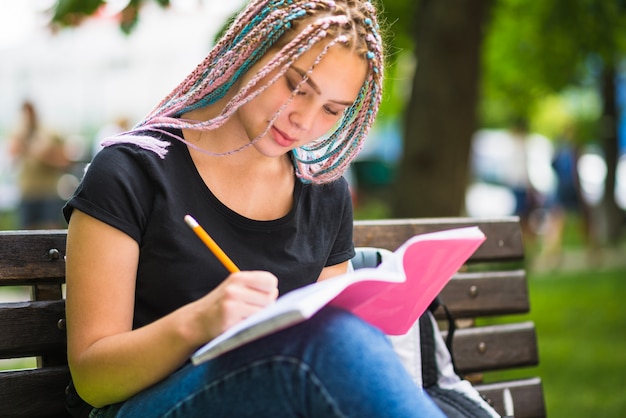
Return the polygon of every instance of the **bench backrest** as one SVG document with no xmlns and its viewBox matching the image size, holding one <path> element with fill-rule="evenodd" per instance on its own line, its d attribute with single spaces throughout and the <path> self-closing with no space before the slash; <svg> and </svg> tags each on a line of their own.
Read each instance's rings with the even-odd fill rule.
<svg viewBox="0 0 626 418">
<path fill-rule="evenodd" d="M 28 286 L 31 296 L 29 301 L 0 303 L 0 359 L 36 357 L 36 368 L 0 372 L 0 417 L 67 417 L 64 409 L 64 391 L 69 379 L 69 372 L 67 367 L 63 289 L 65 269 L 66 230 L 0 232 L 0 286 Z M 453 317 L 472 325 L 471 318 L 528 312 L 530 307 L 525 272 L 520 262 L 525 257 L 518 218 L 489 219 L 437 218 L 369 221 L 355 221 L 354 245 L 377 247 L 393 250 L 410 237 L 416 234 L 465 226 L 478 225 L 487 237 L 487 241 L 479 248 L 465 268 L 454 277 L 442 292 L 442 297 Z M 536 378 L 486 384 L 480 382 L 481 372 L 538 365 L 537 345 L 534 324 L 527 321 L 486 327 L 471 326 L 457 329 L 453 345 L 457 366 L 461 372 L 471 374 L 468 378 L 492 401 L 495 408 L 504 415 L 514 409 L 517 418 L 545 417 L 545 410 L 541 380 Z"/>
<path fill-rule="evenodd" d="M 453 350 L 458 370 L 466 376 L 502 415 L 514 415 L 518 418 L 538 418 L 546 415 L 541 378 L 533 377 L 506 382 L 482 383 L 482 372 L 512 369 L 538 365 L 539 360 L 535 327 L 531 321 L 525 321 L 487 326 L 474 326 L 474 318 L 527 313 L 530 309 L 526 272 L 523 266 L 524 254 L 521 226 L 516 216 L 495 219 L 446 218 L 355 221 L 354 236 L 355 245 L 377 247 L 393 250 L 413 235 L 466 226 L 478 226 L 488 238 L 461 271 L 455 275 L 441 293 L 441 297 L 459 327 L 454 334 Z M 436 312 L 437 319 L 445 319 L 442 309 Z"/>
<path fill-rule="evenodd" d="M 66 356 L 65 319 L 62 286 L 65 280 L 65 254 L 66 230 L 53 231 L 14 231 L 0 232 L 0 286 L 27 286 L 31 293 L 30 301 L 0 303 L 0 359 L 36 357 L 37 369 L 6 371 L 0 373 L 0 417 L 67 417 L 64 407 L 64 391 L 69 379 Z"/>
</svg>

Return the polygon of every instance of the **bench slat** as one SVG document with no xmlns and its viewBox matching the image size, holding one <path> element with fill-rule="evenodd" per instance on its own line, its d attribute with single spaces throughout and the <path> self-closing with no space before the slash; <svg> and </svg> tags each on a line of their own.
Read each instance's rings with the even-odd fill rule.
<svg viewBox="0 0 626 418">
<path fill-rule="evenodd" d="M 64 281 L 65 271 L 65 264 L 64 260 L 66 241 L 66 230 L 51 230 L 49 231 L 0 231 L 0 285 L 18 285 L 35 283 L 59 283 Z"/>
<path fill-rule="evenodd" d="M 441 298 L 449 310 L 453 318 L 457 319 L 508 314 L 527 313 L 530 309 L 529 296 L 526 275 L 523 270 L 514 270 L 499 272 L 461 273 L 456 274 L 441 292 Z M 446 318 L 442 308 L 435 312 L 438 319 Z"/>
<path fill-rule="evenodd" d="M 64 392 L 70 378 L 68 366 L 59 366 L 40 369 L 0 372 L 0 416 L 7 418 L 64 418 L 69 416 L 65 409 L 64 401 L 65 397 Z"/>
<path fill-rule="evenodd" d="M 385 248 L 393 251 L 409 238 L 417 234 L 469 226 L 478 226 L 488 238 L 474 254 L 470 259 L 471 261 L 520 260 L 524 258 L 524 250 L 519 220 L 516 216 L 496 219 L 444 218 L 422 219 L 396 219 L 369 221 L 354 221 L 354 242 L 356 246 Z"/>
<path fill-rule="evenodd" d="M 66 342 L 65 331 L 58 328 L 58 321 L 65 317 L 65 301 L 42 301 L 40 302 L 27 302 L 5 303 L 0 304 L 0 330 L 0 358 L 26 357 L 46 355 L 50 354 L 56 357 L 61 352 L 65 358 Z"/>
<path fill-rule="evenodd" d="M 513 411 L 515 418 L 545 418 L 546 412 L 542 382 L 540 378 L 530 378 L 528 379 L 488 384 L 475 385 L 479 392 L 488 398 L 493 407 L 502 415 L 506 413 L 504 405 L 504 392 L 505 388 L 509 389 L 513 403 Z"/>
<path fill-rule="evenodd" d="M 525 322 L 476 327 L 472 328 L 458 329 L 455 332 L 452 346 L 457 368 L 463 373 L 473 373 L 529 366 L 534 366 L 538 364 L 538 353 L 535 327 L 533 322 Z M 444 339 L 448 332 L 442 331 Z"/>
</svg>

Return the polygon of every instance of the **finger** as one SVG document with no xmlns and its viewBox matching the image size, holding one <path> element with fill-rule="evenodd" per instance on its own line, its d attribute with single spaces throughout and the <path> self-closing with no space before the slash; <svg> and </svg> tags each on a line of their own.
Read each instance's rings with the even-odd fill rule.
<svg viewBox="0 0 626 418">
<path fill-rule="evenodd" d="M 255 307 L 259 307 L 262 308 L 269 305 L 275 301 L 277 296 L 278 291 L 260 291 L 257 289 L 249 287 L 243 287 L 239 296 L 242 303 Z"/>
<path fill-rule="evenodd" d="M 244 272 L 236 273 L 236 280 L 239 281 L 245 286 L 260 292 L 271 294 L 276 293 L 278 288 L 278 279 L 271 273 L 264 271 L 248 271 Z"/>
<path fill-rule="evenodd" d="M 223 290 L 224 300 L 232 302 L 236 305 L 249 305 L 257 307 L 264 307 L 270 304 L 276 300 L 278 293 L 277 288 L 266 290 L 260 290 L 253 286 L 249 285 L 247 281 L 241 280 L 232 280 Z"/>
</svg>

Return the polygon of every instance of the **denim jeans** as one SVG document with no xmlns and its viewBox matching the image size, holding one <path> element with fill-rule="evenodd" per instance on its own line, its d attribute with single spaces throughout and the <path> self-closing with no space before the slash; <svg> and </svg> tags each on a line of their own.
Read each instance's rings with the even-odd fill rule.
<svg viewBox="0 0 626 418">
<path fill-rule="evenodd" d="M 91 418 L 118 417 L 183 417 L 187 418 L 198 417 L 316 417 L 401 418 L 405 417 L 446 418 L 420 387 L 414 384 L 383 333 L 351 314 L 328 306 L 308 321 L 275 333 L 197 366 L 187 365 L 163 381 L 122 403 L 92 411 Z"/>
</svg>

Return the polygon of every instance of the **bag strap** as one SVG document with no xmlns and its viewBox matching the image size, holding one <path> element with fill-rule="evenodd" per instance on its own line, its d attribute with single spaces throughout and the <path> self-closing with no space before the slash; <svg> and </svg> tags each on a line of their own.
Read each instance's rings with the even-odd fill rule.
<svg viewBox="0 0 626 418">
<path fill-rule="evenodd" d="M 462 378 L 463 377 L 459 372 L 456 365 L 455 358 L 453 350 L 453 340 L 454 334 L 456 330 L 456 324 L 449 310 L 443 301 L 439 294 L 431 303 L 428 308 L 428 309 L 434 316 L 434 312 L 440 307 L 444 310 L 444 314 L 445 314 L 448 325 L 448 330 L 447 335 L 445 341 L 446 346 L 450 354 L 451 358 L 452 365 L 455 373 Z M 431 330 L 432 332 L 432 325 Z M 421 327 L 421 321 L 420 324 Z"/>
<path fill-rule="evenodd" d="M 436 386 L 438 382 L 438 370 L 436 360 L 434 333 L 433 326 L 428 314 L 426 313 L 419 317 L 420 344 L 421 356 L 422 384 L 424 388 L 428 388 Z"/>
</svg>

